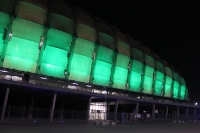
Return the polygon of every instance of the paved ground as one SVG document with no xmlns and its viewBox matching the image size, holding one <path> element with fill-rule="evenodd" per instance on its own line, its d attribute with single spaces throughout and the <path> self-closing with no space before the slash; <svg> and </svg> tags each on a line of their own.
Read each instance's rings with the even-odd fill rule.
<svg viewBox="0 0 200 133">
<path fill-rule="evenodd" d="M 193 122 L 181 123 L 173 124 L 175 123 L 156 122 L 152 123 L 148 122 L 144 123 L 139 123 L 133 124 L 135 123 L 127 124 L 118 124 L 115 126 L 103 126 L 97 125 L 99 126 L 84 124 L 80 124 L 54 123 L 17 123 L 19 124 L 13 123 L 0 123 L 0 133 L 200 133 L 200 122 Z"/>
</svg>

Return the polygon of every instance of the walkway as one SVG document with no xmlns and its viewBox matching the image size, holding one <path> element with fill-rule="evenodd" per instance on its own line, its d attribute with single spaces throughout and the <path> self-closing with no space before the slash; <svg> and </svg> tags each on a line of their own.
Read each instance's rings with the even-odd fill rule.
<svg viewBox="0 0 200 133">
<path fill-rule="evenodd" d="M 0 133 L 68 133 L 66 132 L 73 133 L 190 133 L 200 133 L 200 122 L 195 122 L 179 123 L 175 124 L 170 122 L 171 123 L 161 122 L 148 122 L 146 123 L 139 123 L 133 124 L 135 123 L 127 124 L 118 124 L 115 126 L 99 126 L 83 124 L 75 124 L 59 123 L 61 124 L 55 123 L 20 123 L 16 124 L 6 123 L 1 123 L 0 126 Z"/>
</svg>

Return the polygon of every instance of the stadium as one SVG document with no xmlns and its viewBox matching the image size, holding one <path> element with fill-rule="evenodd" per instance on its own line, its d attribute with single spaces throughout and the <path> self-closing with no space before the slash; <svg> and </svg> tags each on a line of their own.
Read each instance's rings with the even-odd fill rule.
<svg viewBox="0 0 200 133">
<path fill-rule="evenodd" d="M 0 82 L 1 87 L 0 92 L 0 104 L 1 120 L 14 118 L 33 119 L 45 118 L 51 121 L 55 119 L 81 119 L 89 121 L 101 120 L 124 121 L 133 121 L 136 117 L 138 120 L 146 119 L 157 120 L 183 120 L 196 119 L 196 108 L 198 108 L 198 104 L 189 100 L 189 93 L 184 79 L 179 72 L 158 55 L 139 41 L 134 40 L 132 36 L 123 32 L 116 27 L 108 24 L 103 20 L 97 17 L 91 15 L 82 9 L 68 5 L 65 1 L 49 0 L 0 0 L 0 37 L 0 53 L 1 57 Z"/>
</svg>

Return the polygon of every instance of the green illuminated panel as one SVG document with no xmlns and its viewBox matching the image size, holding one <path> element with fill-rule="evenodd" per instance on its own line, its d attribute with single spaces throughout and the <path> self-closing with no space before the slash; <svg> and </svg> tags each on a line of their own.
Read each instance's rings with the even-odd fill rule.
<svg viewBox="0 0 200 133">
<path fill-rule="evenodd" d="M 2 52 L 4 44 L 3 45 L 4 41 L 5 40 L 0 39 L 0 54 L 1 56 Z M 4 36 L 2 35 L 4 34 L 0 33 L 0 37 Z"/>
<path fill-rule="evenodd" d="M 0 33 L 3 33 L 4 32 L 4 28 L 6 28 L 8 23 L 9 23 L 10 18 L 9 15 L 2 12 L 0 12 Z M 2 36 L 1 35 L 1 37 L 2 37 Z"/>
<path fill-rule="evenodd" d="M 119 53 L 118 52 L 116 62 L 116 66 L 123 67 L 121 68 L 127 69 L 128 68 L 128 64 L 130 60 L 130 58 L 129 57 Z"/>
<path fill-rule="evenodd" d="M 23 38 L 12 37 L 12 39 L 9 43 L 7 47 L 6 54 L 6 55 L 11 56 L 22 58 L 34 61 L 36 62 L 38 58 L 39 49 L 38 48 L 38 43 L 33 42 L 28 40 L 22 39 Z"/>
<path fill-rule="evenodd" d="M 111 73 L 112 63 L 113 61 L 114 51 L 110 49 L 103 46 L 99 46 L 96 59 L 96 63 L 94 67 L 93 77 L 94 77 L 93 83 L 96 84 L 105 86 L 109 86 L 110 77 Z"/>
<path fill-rule="evenodd" d="M 77 38 L 75 42 L 74 51 L 72 58 L 72 60 L 70 68 L 70 75 L 69 79 L 71 80 L 75 80 L 89 83 L 92 61 L 92 54 L 94 50 L 95 46 L 96 45 L 92 42 L 79 38 Z"/>
<path fill-rule="evenodd" d="M 77 38 L 75 42 L 74 53 L 86 56 L 92 58 L 92 54 L 93 54 L 95 48 L 95 44 L 92 42 L 85 40 L 86 39 Z"/>
<path fill-rule="evenodd" d="M 90 74 L 91 69 L 92 59 L 86 56 L 81 55 L 77 54 L 74 53 L 73 56 L 72 63 L 71 61 L 70 75 L 69 79 L 72 80 L 80 81 L 85 82 L 89 82 Z"/>
<path fill-rule="evenodd" d="M 43 34 L 44 30 L 44 26 L 30 21 L 24 19 L 16 18 L 13 22 L 12 28 L 13 32 L 13 36 L 26 39 L 32 41 L 39 43 L 40 39 L 40 38 Z"/>
<path fill-rule="evenodd" d="M 176 81 L 174 81 L 173 95 L 174 96 L 172 97 L 177 99 L 178 98 L 179 88 L 179 83 Z"/>
<path fill-rule="evenodd" d="M 125 89 L 126 82 L 128 73 L 128 70 L 117 66 L 115 68 L 115 72 L 113 76 L 114 80 L 113 79 L 114 82 L 113 88 L 114 86 L 114 88 Z"/>
<path fill-rule="evenodd" d="M 140 92 L 141 77 L 142 69 L 143 65 L 144 64 L 136 60 L 133 60 L 131 71 L 129 84 L 130 86 L 129 90 L 131 91 Z"/>
<path fill-rule="evenodd" d="M 156 73 L 156 77 L 155 86 L 154 95 L 156 95 L 161 96 L 163 87 L 163 84 L 164 74 L 158 71 Z"/>
<path fill-rule="evenodd" d="M 172 79 L 171 78 L 167 76 L 166 79 L 165 83 L 165 87 L 164 91 L 165 89 L 164 94 L 165 92 L 164 96 L 166 97 L 170 97 L 171 93 L 171 87 Z"/>
<path fill-rule="evenodd" d="M 40 72 L 42 74 L 55 77 L 64 78 L 64 71 L 66 68 L 54 65 L 49 64 L 41 63 Z"/>
<path fill-rule="evenodd" d="M 47 43 L 45 44 L 51 46 L 62 49 L 69 51 L 71 42 L 72 42 L 72 35 L 66 33 L 61 31 L 59 31 L 55 29 L 52 29 L 52 28 L 48 30 L 47 39 Z"/>
<path fill-rule="evenodd" d="M 39 52 L 38 45 L 37 43 L 27 40 L 19 38 L 13 37 L 12 36 L 12 40 L 9 43 L 6 51 L 5 58 L 3 66 L 5 67 L 12 68 L 25 71 L 34 72 L 35 72 L 35 68 L 37 61 Z"/>
<path fill-rule="evenodd" d="M 154 69 L 148 66 L 146 66 L 144 74 L 145 74 L 144 77 L 143 88 L 143 90 L 144 88 L 143 93 L 145 93 L 151 94 L 152 93 L 152 89 L 153 75 Z"/>
<path fill-rule="evenodd" d="M 120 54 L 118 54 L 117 57 L 115 70 L 113 76 L 114 80 L 113 78 L 114 83 L 113 86 L 114 88 L 125 89 L 126 81 L 127 81 L 128 71 L 127 66 L 128 68 L 128 64 L 130 60 L 130 58 L 124 55 Z"/>
<path fill-rule="evenodd" d="M 2 12 L 0 12 L 0 55 L 2 54 L 3 46 L 3 42 L 5 41 L 1 39 L 3 39 L 2 36 L 3 38 L 4 29 L 5 27 L 6 29 L 10 19 L 9 15 Z"/>
<path fill-rule="evenodd" d="M 3 67 L 8 68 L 14 69 L 18 70 L 31 72 L 34 73 L 36 69 L 36 62 L 34 61 L 29 60 L 22 58 L 12 56 L 6 55 L 4 59 Z"/>
<path fill-rule="evenodd" d="M 112 65 L 108 63 L 98 60 L 97 59 L 94 71 L 94 79 L 93 83 L 95 84 L 107 86 L 109 85 L 111 70 Z"/>
<path fill-rule="evenodd" d="M 49 46 L 46 46 L 46 47 L 43 54 L 42 63 L 40 70 L 40 73 L 45 75 L 58 77 L 63 78 L 64 74 L 64 71 L 66 68 L 68 60 L 67 55 L 67 51 L 57 48 Z"/>
<path fill-rule="evenodd" d="M 104 61 L 108 63 L 112 64 L 113 61 L 114 51 L 110 49 L 103 46 L 99 46 L 98 50 L 97 59 L 98 60 Z"/>
<path fill-rule="evenodd" d="M 181 85 L 180 98 L 182 100 L 186 99 L 185 98 L 185 94 L 186 90 L 185 86 Z"/>
</svg>

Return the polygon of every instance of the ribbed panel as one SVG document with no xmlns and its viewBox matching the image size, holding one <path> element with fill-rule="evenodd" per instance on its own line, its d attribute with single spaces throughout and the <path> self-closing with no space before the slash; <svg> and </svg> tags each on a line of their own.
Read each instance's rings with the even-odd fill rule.
<svg viewBox="0 0 200 133">
<path fill-rule="evenodd" d="M 174 78 L 172 77 L 172 73 L 171 69 L 170 69 L 167 67 L 165 67 L 165 72 L 167 75 L 168 76 L 171 78 Z"/>
<path fill-rule="evenodd" d="M 131 53 L 130 55 L 130 46 L 127 44 L 120 41 L 119 42 L 118 40 L 117 45 L 118 52 L 127 56 L 130 57 Z"/>
<path fill-rule="evenodd" d="M 72 34 L 75 32 L 74 29 L 74 21 L 66 17 L 59 14 L 53 13 L 49 13 L 48 18 L 48 22 L 50 27 L 56 29 L 67 33 Z"/>
<path fill-rule="evenodd" d="M 156 62 L 156 66 L 157 70 L 163 73 L 164 73 L 164 65 L 160 62 L 156 61 L 155 64 Z"/>
<path fill-rule="evenodd" d="M 147 65 L 153 68 L 155 68 L 155 65 L 154 60 L 151 56 L 145 55 L 145 61 Z"/>
<path fill-rule="evenodd" d="M 134 48 L 132 48 L 132 55 L 135 61 L 136 60 L 137 60 L 143 63 L 144 61 L 144 57 L 143 53 L 139 50 Z"/>
<path fill-rule="evenodd" d="M 40 38 L 43 34 L 44 30 L 44 27 L 43 26 L 38 24 L 31 21 L 26 20 L 24 19 L 16 18 L 14 21 L 12 26 L 13 36 L 17 37 L 22 38 L 36 42 L 39 44 Z"/>
<path fill-rule="evenodd" d="M 98 35 L 98 41 L 100 45 L 104 46 L 113 50 L 115 49 L 115 39 L 112 37 L 104 33 L 99 32 Z"/>
<path fill-rule="evenodd" d="M 19 1 L 18 4 L 15 9 L 17 10 L 15 12 L 17 17 L 29 20 L 40 24 L 44 24 L 46 20 L 47 16 L 47 13 L 45 9 L 37 5 L 34 5 L 34 4 L 22 1 Z"/>
<path fill-rule="evenodd" d="M 49 7 L 49 12 L 50 12 L 54 13 L 59 14 L 68 18 L 72 20 L 74 20 L 74 13 L 68 6 L 61 3 L 54 2 L 50 2 Z M 63 21 L 61 20 L 56 20 L 59 21 Z"/>
<path fill-rule="evenodd" d="M 92 28 L 88 26 L 81 24 L 77 24 L 77 36 L 84 39 L 94 42 L 96 41 L 96 33 L 95 29 Z"/>
</svg>

